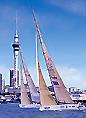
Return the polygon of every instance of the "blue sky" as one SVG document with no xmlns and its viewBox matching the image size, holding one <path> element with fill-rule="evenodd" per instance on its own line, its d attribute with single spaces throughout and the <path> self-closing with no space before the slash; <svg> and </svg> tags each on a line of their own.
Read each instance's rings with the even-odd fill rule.
<svg viewBox="0 0 86 118">
<path fill-rule="evenodd" d="M 1 0 L 0 3 L 0 54 L 1 52 L 0 61 L 0 71 L 6 79 L 6 83 L 10 82 L 9 81 L 9 69 L 13 67 L 13 50 L 11 45 L 12 45 L 14 39 L 15 29 L 15 18 L 16 10 L 17 8 L 18 16 L 18 28 L 19 36 L 23 51 L 25 59 L 25 61 L 27 65 L 35 83 L 35 84 L 39 84 L 38 83 L 36 76 L 35 61 L 35 43 L 34 38 L 36 34 L 34 23 L 32 15 L 31 7 L 31 3 L 35 11 L 36 16 L 41 30 L 44 41 L 46 44 L 48 50 L 62 78 L 62 79 L 67 87 L 74 86 L 82 88 L 86 88 L 86 1 L 84 0 L 33 0 Z M 40 44 L 39 47 L 39 51 L 40 61 L 43 73 L 47 84 L 49 83 L 49 79 L 46 70 L 47 70 L 44 61 L 43 57 L 41 53 Z M 19 60 L 20 62 L 20 57 Z"/>
</svg>

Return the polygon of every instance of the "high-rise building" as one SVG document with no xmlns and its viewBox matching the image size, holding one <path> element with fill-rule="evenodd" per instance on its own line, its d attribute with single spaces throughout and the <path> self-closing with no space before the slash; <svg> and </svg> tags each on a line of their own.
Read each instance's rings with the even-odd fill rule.
<svg viewBox="0 0 86 118">
<path fill-rule="evenodd" d="M 2 74 L 0 74 L 0 93 L 2 89 Z"/>
<path fill-rule="evenodd" d="M 19 37 L 17 31 L 17 17 L 16 19 L 16 32 L 14 38 L 14 44 L 13 42 L 12 46 L 14 50 L 14 65 L 13 78 L 14 83 L 13 81 L 14 84 L 14 88 L 15 86 L 17 89 L 18 85 L 18 79 L 17 81 L 18 77 L 17 79 L 18 75 L 18 71 L 17 73 L 18 69 L 18 59 L 19 45 Z"/>
<path fill-rule="evenodd" d="M 5 90 L 5 78 L 3 78 L 2 81 L 2 89 L 4 93 Z"/>
<path fill-rule="evenodd" d="M 10 87 L 14 87 L 14 78 L 13 77 L 14 69 L 10 69 Z"/>
<path fill-rule="evenodd" d="M 14 78 L 14 69 L 10 69 L 10 87 L 16 87 L 14 86 L 15 84 L 14 81 L 15 83 Z M 19 71 L 17 69 L 17 88 L 19 85 Z"/>
</svg>

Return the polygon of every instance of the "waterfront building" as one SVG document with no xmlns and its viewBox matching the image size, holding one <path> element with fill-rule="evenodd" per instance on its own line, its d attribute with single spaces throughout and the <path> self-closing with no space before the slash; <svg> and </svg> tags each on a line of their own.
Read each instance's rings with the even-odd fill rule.
<svg viewBox="0 0 86 118">
<path fill-rule="evenodd" d="M 10 69 L 10 87 L 13 87 L 14 85 L 14 80 L 13 75 L 14 69 Z"/>
<path fill-rule="evenodd" d="M 15 84 L 14 81 L 15 83 L 14 78 L 14 69 L 10 69 L 10 87 L 16 87 L 14 86 Z M 17 69 L 17 88 L 19 85 L 19 71 Z"/>
<path fill-rule="evenodd" d="M 5 78 L 3 78 L 2 83 L 2 89 L 4 93 L 5 90 Z"/>
<path fill-rule="evenodd" d="M 71 93 L 80 93 L 81 92 L 79 88 L 75 87 L 72 87 L 68 88 L 68 91 Z"/>
</svg>

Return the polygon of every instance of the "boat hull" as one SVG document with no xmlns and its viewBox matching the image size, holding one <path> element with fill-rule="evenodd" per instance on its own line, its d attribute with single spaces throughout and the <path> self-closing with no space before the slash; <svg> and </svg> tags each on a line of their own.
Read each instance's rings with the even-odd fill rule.
<svg viewBox="0 0 86 118">
<path fill-rule="evenodd" d="M 74 104 L 62 104 L 60 105 L 47 106 L 42 106 L 40 107 L 40 111 L 49 110 L 53 110 L 54 111 L 59 110 L 57 111 L 68 110 L 85 110 L 86 108 L 84 105 Z"/>
<path fill-rule="evenodd" d="M 33 104 L 25 105 L 19 104 L 19 107 L 22 108 L 40 108 L 40 104 Z"/>
</svg>

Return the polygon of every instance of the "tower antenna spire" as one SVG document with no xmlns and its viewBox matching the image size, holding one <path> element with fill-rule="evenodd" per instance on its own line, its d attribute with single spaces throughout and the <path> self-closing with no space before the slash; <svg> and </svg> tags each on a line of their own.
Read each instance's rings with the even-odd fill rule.
<svg viewBox="0 0 86 118">
<path fill-rule="evenodd" d="M 17 30 L 17 11 L 16 11 L 15 24 L 15 30 L 14 43 L 13 42 L 12 46 L 14 50 L 14 66 L 13 79 L 14 85 L 12 86 L 17 88 L 19 85 L 18 71 L 18 59 L 19 45 L 19 38 Z"/>
<path fill-rule="evenodd" d="M 17 32 L 18 28 L 18 22 L 17 13 L 17 9 L 16 12 L 16 35 L 18 35 L 18 30 Z"/>
</svg>

